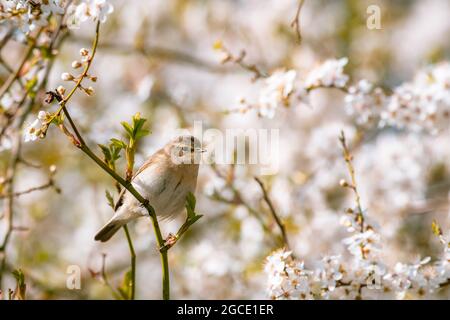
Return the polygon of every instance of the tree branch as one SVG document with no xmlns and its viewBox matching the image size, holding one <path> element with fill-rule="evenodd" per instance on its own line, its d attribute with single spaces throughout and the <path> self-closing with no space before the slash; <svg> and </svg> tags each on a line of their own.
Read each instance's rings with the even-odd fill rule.
<svg viewBox="0 0 450 320">
<path fill-rule="evenodd" d="M 274 219 L 280 230 L 285 247 L 288 249 L 290 248 L 285 226 L 279 217 L 269 196 L 262 181 L 257 177 L 254 177 L 255 180 L 259 185 L 263 194 L 263 198 L 268 206 L 270 210 L 271 214 Z"/>
</svg>

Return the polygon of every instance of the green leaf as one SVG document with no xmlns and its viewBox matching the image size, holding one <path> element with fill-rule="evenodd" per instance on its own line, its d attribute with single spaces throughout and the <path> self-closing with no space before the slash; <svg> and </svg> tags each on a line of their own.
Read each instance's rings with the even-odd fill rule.
<svg viewBox="0 0 450 320">
<path fill-rule="evenodd" d="M 108 203 L 109 206 L 114 209 L 115 206 L 114 199 L 111 193 L 107 190 L 105 190 L 105 195 L 107 199 Z"/>
<path fill-rule="evenodd" d="M 195 209 L 196 203 L 196 199 L 193 193 L 189 192 L 186 198 L 186 208 L 189 220 L 190 219 L 192 219 L 196 217 Z"/>
<path fill-rule="evenodd" d="M 195 215 L 195 217 L 193 217 L 190 221 L 190 225 L 191 225 L 193 224 L 201 218 L 204 216 L 202 215 Z"/>
<path fill-rule="evenodd" d="M 140 113 L 136 113 L 132 118 L 132 120 L 131 124 L 130 124 L 126 122 L 121 122 L 121 123 L 125 130 L 130 140 L 136 140 L 148 134 L 149 134 L 149 130 L 143 128 L 144 125 L 147 120 L 143 118 L 141 118 Z"/>
<path fill-rule="evenodd" d="M 130 138 L 133 138 L 133 130 L 131 126 L 126 122 L 121 122 L 122 125 L 126 132 Z"/>
<path fill-rule="evenodd" d="M 13 298 L 19 300 L 25 300 L 26 290 L 25 278 L 24 274 L 21 269 L 17 269 L 12 272 L 12 273 L 16 281 L 16 289 L 15 289 L 13 294 Z"/>
<path fill-rule="evenodd" d="M 149 130 L 145 129 L 141 129 L 135 134 L 135 138 L 136 140 L 145 136 L 149 134 L 150 132 Z"/>
<path fill-rule="evenodd" d="M 98 144 L 99 148 L 100 147 L 106 161 L 107 162 L 109 162 L 111 160 L 111 156 L 110 149 L 106 146 L 102 144 Z"/>
<path fill-rule="evenodd" d="M 111 141 L 111 145 L 115 146 L 117 148 L 121 149 L 125 149 L 127 147 L 126 143 L 121 140 L 113 138 L 111 138 L 110 141 Z"/>
</svg>

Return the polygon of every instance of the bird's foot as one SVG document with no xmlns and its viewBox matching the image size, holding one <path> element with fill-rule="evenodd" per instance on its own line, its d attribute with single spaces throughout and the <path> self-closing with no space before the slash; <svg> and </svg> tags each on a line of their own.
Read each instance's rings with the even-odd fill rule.
<svg viewBox="0 0 450 320">
<path fill-rule="evenodd" d="M 169 249 L 177 242 L 178 238 L 178 236 L 171 233 L 170 232 L 166 239 L 163 246 L 160 249 L 161 252 Z"/>
</svg>

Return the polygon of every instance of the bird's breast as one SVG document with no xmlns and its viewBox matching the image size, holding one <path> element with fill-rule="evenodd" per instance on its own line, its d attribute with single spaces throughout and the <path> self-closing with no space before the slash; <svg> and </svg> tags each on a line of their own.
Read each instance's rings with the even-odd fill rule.
<svg viewBox="0 0 450 320">
<path fill-rule="evenodd" d="M 195 191 L 197 174 L 188 170 L 177 170 L 170 167 L 163 169 L 153 164 L 141 172 L 133 181 L 133 185 L 142 195 L 146 197 L 154 208 L 158 216 L 165 218 L 173 216 L 182 211 L 185 204 L 187 193 Z"/>
</svg>

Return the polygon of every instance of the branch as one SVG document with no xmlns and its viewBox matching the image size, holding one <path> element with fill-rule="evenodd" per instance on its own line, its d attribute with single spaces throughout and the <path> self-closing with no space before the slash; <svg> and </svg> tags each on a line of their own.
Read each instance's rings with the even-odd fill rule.
<svg viewBox="0 0 450 320">
<path fill-rule="evenodd" d="M 243 69 L 253 73 L 253 77 L 252 80 L 255 81 L 258 79 L 268 77 L 268 74 L 262 71 L 254 64 L 250 64 L 244 61 L 247 54 L 245 50 L 241 50 L 238 56 L 236 56 L 231 53 L 231 51 L 224 46 L 221 41 L 217 41 L 214 45 L 214 49 L 220 51 L 225 55 L 221 62 L 223 64 L 229 63 L 233 63 L 239 66 Z"/>
<path fill-rule="evenodd" d="M 259 185 L 263 194 L 263 197 L 270 210 L 271 214 L 274 219 L 280 230 L 285 247 L 288 249 L 290 248 L 286 231 L 285 226 L 279 217 L 270 198 L 269 197 L 267 192 L 262 181 L 257 177 L 254 178 Z"/>
<path fill-rule="evenodd" d="M 352 160 L 353 160 L 353 156 L 351 154 L 347 145 L 345 135 L 342 130 L 339 139 L 343 149 L 343 156 L 346 163 L 347 167 L 351 180 L 351 184 L 347 183 L 344 179 L 340 183 L 342 187 L 346 187 L 350 188 L 353 192 L 355 197 L 355 201 L 357 210 L 357 221 L 360 226 L 360 232 L 364 232 L 365 228 L 364 221 L 364 217 L 359 194 L 356 181 L 355 171 Z"/>
<path fill-rule="evenodd" d="M 234 186 L 234 184 L 228 180 L 223 173 L 221 173 L 215 165 L 212 165 L 212 168 L 216 175 L 221 178 L 227 182 L 227 186 L 230 188 L 233 193 L 233 199 L 229 200 L 224 197 L 217 192 L 215 192 L 211 197 L 212 200 L 218 201 L 226 204 L 233 205 L 241 205 L 245 207 L 251 215 L 255 217 L 261 225 L 264 231 L 270 234 L 271 232 L 269 227 L 257 210 L 252 207 L 241 195 L 240 191 Z"/>
<path fill-rule="evenodd" d="M 75 87 L 71 91 L 65 99 L 55 93 L 52 93 L 61 105 L 56 114 L 63 112 L 71 127 L 74 132 L 76 139 L 72 139 L 73 136 L 69 136 L 74 145 L 87 155 L 89 157 L 100 167 L 135 197 L 147 210 L 152 221 L 155 234 L 158 246 L 160 248 L 164 246 L 165 242 L 162 235 L 154 208 L 150 205 L 149 201 L 142 196 L 133 186 L 131 182 L 127 181 L 119 175 L 113 170 L 90 149 L 85 142 L 66 107 L 67 103 L 75 92 L 77 88 L 81 86 L 81 82 L 84 78 L 86 76 L 95 54 L 98 43 L 100 22 L 98 20 L 96 28 L 96 33 L 91 50 L 92 54 L 81 76 L 76 83 Z M 163 277 L 163 299 L 166 300 L 170 299 L 170 291 L 169 268 L 167 251 L 160 251 Z M 50 124 L 51 120 L 47 123 Z"/>
<path fill-rule="evenodd" d="M 304 0 L 299 0 L 299 1 L 294 19 L 293 20 L 291 23 L 291 27 L 295 29 L 299 44 L 301 44 L 302 41 L 301 28 L 300 16 L 302 7 L 304 3 Z"/>
<path fill-rule="evenodd" d="M 51 178 L 48 182 L 42 185 L 30 188 L 30 189 L 25 190 L 11 193 L 7 194 L 0 194 L 0 199 L 10 198 L 15 197 L 17 197 L 34 192 L 35 191 L 43 190 L 52 187 L 54 187 L 57 193 L 60 193 L 60 189 L 59 188 L 55 186 L 53 179 Z"/>
<path fill-rule="evenodd" d="M 7 183 L 5 186 L 5 192 L 9 194 L 14 194 L 14 184 L 16 173 L 16 169 L 21 157 L 20 155 L 21 149 L 21 136 L 20 129 L 24 123 L 26 118 L 31 111 L 35 101 L 35 95 L 28 101 L 28 105 L 24 109 L 17 122 L 17 132 L 15 138 L 14 145 L 12 149 L 10 160 L 5 179 Z M 14 210 L 13 212 L 14 202 L 14 196 L 10 196 L 5 199 L 4 204 L 5 209 L 4 214 L 7 220 L 7 227 L 3 241 L 0 247 L 0 251 L 2 255 L 0 266 L 0 291 L 2 287 L 3 276 L 7 262 L 7 256 L 6 251 L 12 232 L 14 231 L 13 224 Z M 46 85 L 48 77 L 54 61 L 54 56 L 52 56 L 48 59 L 44 76 L 37 89 L 38 92 Z M 61 27 L 59 27 L 55 33 L 49 46 L 50 51 L 55 46 Z M 18 111 L 26 101 L 28 90 L 24 95 L 24 97 L 17 107 Z M 37 43 L 37 38 L 31 43 Z M 59 26 L 63 23 L 61 18 Z"/>
</svg>

